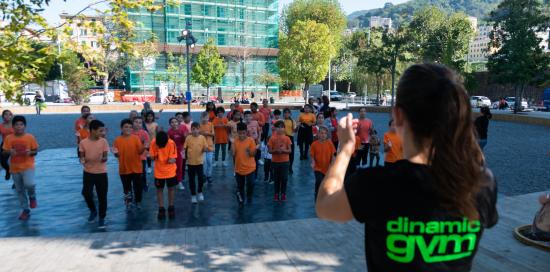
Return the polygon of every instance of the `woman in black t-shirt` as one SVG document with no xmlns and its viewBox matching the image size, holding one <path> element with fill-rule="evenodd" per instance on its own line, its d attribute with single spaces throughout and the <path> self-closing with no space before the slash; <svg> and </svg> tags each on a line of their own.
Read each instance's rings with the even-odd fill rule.
<svg viewBox="0 0 550 272">
<path fill-rule="evenodd" d="M 496 182 L 489 169 L 485 168 L 485 161 L 475 135 L 468 96 L 458 75 L 444 66 L 433 64 L 412 65 L 405 71 L 398 85 L 396 105 L 392 113 L 397 133 L 403 141 L 404 159 L 391 166 L 360 169 L 344 183 L 345 170 L 355 149 L 354 125 L 351 114 L 339 121 L 338 135 L 340 142 L 340 149 L 321 186 L 316 204 L 316 210 L 319 218 L 342 222 L 348 221 L 354 218 L 365 225 L 365 243 L 367 264 L 369 272 L 378 271 L 469 271 L 484 229 L 496 224 L 498 217 L 496 209 Z"/>
<path fill-rule="evenodd" d="M 487 143 L 488 135 L 488 131 L 489 121 L 492 117 L 492 115 L 489 108 L 485 106 L 480 109 L 481 116 L 477 117 L 474 123 L 476 129 L 478 140 L 478 142 L 482 150 L 483 150 Z"/>
</svg>

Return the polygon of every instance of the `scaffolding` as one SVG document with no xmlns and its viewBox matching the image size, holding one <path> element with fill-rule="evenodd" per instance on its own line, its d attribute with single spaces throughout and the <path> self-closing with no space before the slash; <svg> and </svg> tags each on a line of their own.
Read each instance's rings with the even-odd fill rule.
<svg viewBox="0 0 550 272">
<path fill-rule="evenodd" d="M 176 5 L 171 5 L 174 1 L 155 1 L 164 7 L 154 12 L 150 12 L 144 9 L 132 9 L 128 11 L 129 17 L 135 23 L 138 42 L 150 39 L 153 34 L 159 43 L 160 54 L 146 66 L 146 71 L 140 71 L 134 67 L 127 68 L 127 89 L 134 91 L 154 91 L 161 85 L 168 74 L 167 70 L 170 63 L 176 64 L 177 57 L 181 56 L 185 50 L 183 44 L 178 43 L 177 38 L 186 27 L 191 30 L 198 42 L 191 54 L 196 54 L 208 39 L 212 39 L 219 49 L 220 53 L 227 63 L 227 71 L 220 85 L 213 88 L 222 90 L 222 95 L 225 99 L 239 95 L 243 91 L 250 94 L 254 91 L 257 97 L 265 97 L 266 87 L 257 81 L 257 76 L 264 72 L 278 74 L 277 62 L 278 44 L 278 26 L 279 20 L 277 0 L 220 0 L 206 1 L 197 0 L 193 1 L 181 1 Z M 192 90 L 195 96 L 206 93 L 205 88 L 193 83 Z M 269 97 L 278 96 L 278 85 L 269 86 Z M 186 91 L 182 84 L 173 84 L 174 88 L 170 92 L 182 93 Z M 185 71 L 171 76 L 185 77 Z M 168 54 L 172 54 L 176 59 L 169 60 Z M 245 74 L 243 83 L 243 68 Z M 143 82 L 140 76 L 144 76 Z"/>
</svg>

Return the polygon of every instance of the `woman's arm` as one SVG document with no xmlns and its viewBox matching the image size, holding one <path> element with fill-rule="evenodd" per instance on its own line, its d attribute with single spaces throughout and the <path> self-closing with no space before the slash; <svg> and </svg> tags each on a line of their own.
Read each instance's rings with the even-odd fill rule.
<svg viewBox="0 0 550 272">
<path fill-rule="evenodd" d="M 316 213 L 319 218 L 329 220 L 340 222 L 345 222 L 354 219 L 347 195 L 344 188 L 344 180 L 346 171 L 352 155 L 355 150 L 355 138 L 352 121 L 353 117 L 350 113 L 348 116 L 340 120 L 338 130 L 338 134 L 340 141 L 340 149 L 334 162 L 328 171 L 326 176 L 320 186 L 319 192 L 316 203 Z"/>
</svg>

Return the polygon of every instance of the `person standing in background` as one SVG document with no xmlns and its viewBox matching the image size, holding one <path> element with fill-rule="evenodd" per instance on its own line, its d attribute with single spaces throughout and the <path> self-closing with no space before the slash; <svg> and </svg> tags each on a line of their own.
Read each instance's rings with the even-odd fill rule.
<svg viewBox="0 0 550 272">
<path fill-rule="evenodd" d="M 489 121 L 492 117 L 489 107 L 485 106 L 480 109 L 481 116 L 477 117 L 474 122 L 477 134 L 479 144 L 482 150 L 483 150 L 486 145 L 487 145 Z"/>
</svg>

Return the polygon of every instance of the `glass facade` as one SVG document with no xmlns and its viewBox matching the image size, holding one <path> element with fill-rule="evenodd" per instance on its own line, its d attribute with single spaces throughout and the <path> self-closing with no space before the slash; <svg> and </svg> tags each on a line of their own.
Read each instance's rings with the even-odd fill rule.
<svg viewBox="0 0 550 272">
<path fill-rule="evenodd" d="M 184 46 L 177 41 L 178 37 L 186 27 L 191 30 L 196 39 L 198 48 L 209 39 L 213 39 L 223 57 L 226 61 L 228 69 L 221 85 L 213 88 L 221 87 L 224 97 L 231 97 L 242 90 L 242 68 L 245 72 L 245 80 L 244 87 L 246 92 L 257 92 L 265 97 L 265 86 L 257 82 L 257 76 L 266 71 L 277 74 L 278 22 L 278 0 L 214 0 L 206 1 L 196 0 L 194 1 L 181 1 L 176 5 L 172 5 L 173 1 L 156 1 L 162 8 L 152 13 L 144 9 L 129 10 L 129 17 L 135 23 L 139 41 L 143 41 L 154 35 L 164 49 L 155 60 L 153 67 L 148 67 L 148 71 L 138 71 L 132 68 L 128 68 L 127 86 L 134 91 L 143 90 L 152 90 L 159 86 L 162 76 L 166 75 L 169 62 L 168 54 L 170 53 L 177 57 L 181 55 L 185 50 Z M 196 84 L 192 84 L 192 90 L 195 95 L 205 93 L 204 89 Z M 278 86 L 270 86 L 271 96 L 275 96 L 278 92 Z M 243 55 L 247 56 L 243 62 Z M 143 74 L 144 80 L 140 79 Z"/>
</svg>

